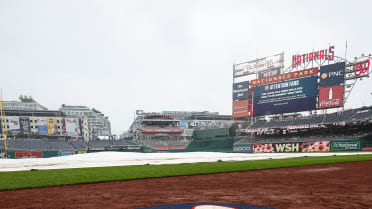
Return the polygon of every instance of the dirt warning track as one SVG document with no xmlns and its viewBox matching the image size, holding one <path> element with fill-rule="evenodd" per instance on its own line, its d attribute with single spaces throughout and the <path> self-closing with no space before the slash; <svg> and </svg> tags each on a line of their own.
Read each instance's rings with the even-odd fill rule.
<svg viewBox="0 0 372 209">
<path fill-rule="evenodd" d="M 363 162 L 341 163 L 335 164 L 273 169 L 256 171 L 238 172 L 190 176 L 161 178 L 103 183 L 66 186 L 6 191 L 0 191 L 1 200 L 0 208 L 111 208 L 137 208 L 167 204 L 201 202 L 235 203 L 266 206 L 276 208 L 365 208 L 372 208 L 372 160 Z"/>
</svg>

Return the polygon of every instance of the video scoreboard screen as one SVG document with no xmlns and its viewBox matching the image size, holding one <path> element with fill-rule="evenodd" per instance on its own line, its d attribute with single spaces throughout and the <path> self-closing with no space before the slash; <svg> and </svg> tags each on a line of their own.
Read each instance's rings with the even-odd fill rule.
<svg viewBox="0 0 372 209">
<path fill-rule="evenodd" d="M 316 108 L 317 86 L 317 80 L 318 76 L 312 76 L 304 78 L 289 80 L 277 83 L 273 83 L 254 87 L 253 90 L 253 116 L 261 115 L 282 114 L 280 113 L 297 112 L 317 109 Z"/>
</svg>

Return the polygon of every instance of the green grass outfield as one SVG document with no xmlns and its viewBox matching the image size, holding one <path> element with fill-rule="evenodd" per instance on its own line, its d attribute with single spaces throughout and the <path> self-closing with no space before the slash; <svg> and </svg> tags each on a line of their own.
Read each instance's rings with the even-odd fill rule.
<svg viewBox="0 0 372 209">
<path fill-rule="evenodd" d="M 364 155 L 335 156 L 319 157 L 306 157 L 283 159 L 276 159 L 249 161 L 219 162 L 195 163 L 164 165 L 152 165 L 130 166 L 111 167 L 89 168 L 65 169 L 48 170 L 26 171 L 4 172 L 0 172 L 0 190 L 5 190 L 29 188 L 66 185 L 126 180 L 162 177 L 177 176 L 204 174 L 227 172 L 243 171 L 278 168 L 311 165 L 327 164 L 336 163 L 372 160 L 372 154 Z"/>
</svg>

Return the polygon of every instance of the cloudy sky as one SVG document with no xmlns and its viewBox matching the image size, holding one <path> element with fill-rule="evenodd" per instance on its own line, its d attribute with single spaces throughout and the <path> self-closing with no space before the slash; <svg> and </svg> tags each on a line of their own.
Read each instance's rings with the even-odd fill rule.
<svg viewBox="0 0 372 209">
<path fill-rule="evenodd" d="M 128 129 L 133 120 L 133 115 L 136 109 L 142 109 L 146 111 L 178 110 L 193 111 L 214 111 L 231 115 L 232 82 L 232 64 L 284 52 L 286 65 L 290 65 L 292 54 L 324 49 L 331 45 L 335 45 L 335 55 L 344 56 L 346 40 L 348 44 L 347 56 L 350 60 L 357 55 L 372 53 L 372 42 L 371 21 L 372 1 L 366 1 L 259 1 L 214 0 L 206 1 L 144 0 L 122 1 L 63 0 L 58 1 L 34 0 L 0 0 L 0 85 L 4 100 L 15 100 L 21 95 L 31 95 L 40 103 L 52 110 L 58 109 L 62 104 L 73 105 L 84 105 L 98 109 L 110 118 L 113 133 L 119 134 Z M 346 104 L 346 108 L 372 105 L 372 88 L 371 79 L 365 79 L 358 83 Z"/>
</svg>

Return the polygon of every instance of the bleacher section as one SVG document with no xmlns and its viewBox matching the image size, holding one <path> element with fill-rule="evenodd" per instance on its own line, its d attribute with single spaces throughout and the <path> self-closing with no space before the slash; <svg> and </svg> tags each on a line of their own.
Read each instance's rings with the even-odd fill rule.
<svg viewBox="0 0 372 209">
<path fill-rule="evenodd" d="M 13 138 L 8 139 L 8 150 L 11 151 L 76 151 L 99 150 L 104 150 L 108 147 L 126 148 L 133 149 L 139 149 L 139 145 L 129 140 L 107 141 L 91 141 L 87 143 L 83 141 L 72 141 L 44 139 L 16 139 L 15 141 Z M 4 142 L 2 139 L 0 142 L 0 149 L 4 149 Z"/>
<path fill-rule="evenodd" d="M 345 124 L 353 122 L 364 122 L 372 119 L 372 107 L 364 108 L 349 110 L 342 112 L 338 112 L 322 115 L 315 115 L 304 117 L 300 117 L 288 120 L 289 119 L 283 120 L 272 120 L 268 121 L 264 120 L 259 120 L 255 122 L 250 124 L 246 129 L 253 130 L 263 129 L 282 128 L 295 128 L 298 126 L 308 126 L 321 125 L 336 124 L 345 123 Z"/>
<path fill-rule="evenodd" d="M 357 111 L 356 112 L 353 118 L 353 120 L 358 121 L 363 121 L 372 119 L 372 110 L 368 109 L 367 110 L 363 110 Z"/>
<path fill-rule="evenodd" d="M 156 150 L 183 150 L 188 146 L 191 141 L 192 140 L 184 139 L 164 138 L 160 139 L 138 139 L 135 141 L 136 143 L 144 146 L 149 147 Z"/>
<path fill-rule="evenodd" d="M 87 150 L 87 143 L 83 141 L 72 141 L 70 142 L 73 147 L 77 150 Z"/>
<path fill-rule="evenodd" d="M 60 140 L 49 140 L 45 141 L 52 147 L 52 150 L 56 150 L 73 151 L 74 149 L 74 148 L 71 144 L 66 141 Z"/>
<path fill-rule="evenodd" d="M 324 116 L 322 115 L 320 116 L 316 116 L 301 118 L 294 119 L 292 125 L 295 126 L 306 125 L 310 125 L 321 124 L 324 119 Z"/>
<path fill-rule="evenodd" d="M 50 144 L 46 142 L 42 139 L 20 139 L 14 140 L 10 139 L 12 140 L 8 140 L 8 150 L 31 150 L 29 151 L 40 150 L 42 151 L 47 150 L 53 150 L 53 148 Z"/>
<path fill-rule="evenodd" d="M 258 121 L 254 123 L 247 128 L 252 129 L 256 129 L 263 128 L 265 125 L 267 121 L 265 120 L 258 120 Z"/>
<path fill-rule="evenodd" d="M 350 110 L 349 111 L 333 113 L 331 114 L 327 114 L 324 121 L 323 120 L 323 124 L 329 124 L 338 123 L 347 122 L 351 121 L 354 114 L 354 111 Z"/>
<path fill-rule="evenodd" d="M 242 145 L 260 143 L 284 143 L 299 142 L 303 142 L 324 141 L 345 141 L 356 140 L 360 138 L 362 136 L 335 136 L 325 137 L 315 136 L 313 137 L 285 137 L 275 137 L 269 138 L 271 137 L 265 138 L 243 138 L 233 144 L 236 145 Z"/>
</svg>

